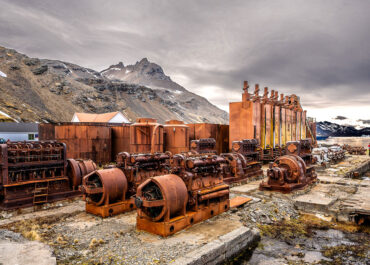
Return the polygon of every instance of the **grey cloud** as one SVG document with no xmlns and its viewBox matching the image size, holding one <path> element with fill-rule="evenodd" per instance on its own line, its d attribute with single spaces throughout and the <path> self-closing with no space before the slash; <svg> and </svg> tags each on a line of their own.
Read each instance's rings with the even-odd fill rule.
<svg viewBox="0 0 370 265">
<path fill-rule="evenodd" d="M 342 116 L 341 116 L 337 116 L 333 119 L 336 120 L 345 120 L 349 118 Z"/>
<path fill-rule="evenodd" d="M 317 108 L 327 106 L 370 105 L 370 50 L 369 17 L 370 1 L 306 1 L 302 0 L 280 1 L 165 1 L 101 1 L 97 0 L 65 1 L 34 0 L 36 1 L 0 0 L 0 45 L 14 48 L 31 56 L 63 60 L 100 70 L 121 60 L 125 64 L 133 63 L 144 57 L 161 65 L 167 74 L 181 74 L 189 78 L 185 87 L 195 92 L 208 86 L 220 87 L 224 92 L 215 93 L 213 103 L 227 105 L 224 93 L 241 91 L 242 81 L 247 79 L 252 84 L 256 83 L 276 89 L 286 94 L 294 93 L 300 96 L 305 105 Z"/>
</svg>

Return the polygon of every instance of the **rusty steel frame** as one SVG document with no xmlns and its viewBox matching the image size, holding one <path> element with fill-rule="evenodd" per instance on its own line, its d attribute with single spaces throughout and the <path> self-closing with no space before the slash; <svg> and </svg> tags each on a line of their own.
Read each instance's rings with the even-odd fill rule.
<svg viewBox="0 0 370 265">
<path fill-rule="evenodd" d="M 0 173 L 1 177 L 0 182 L 2 199 L 0 205 L 0 209 L 13 209 L 43 204 L 81 195 L 77 188 L 80 183 L 82 174 L 88 173 L 89 170 L 95 169 L 95 164 L 91 161 L 78 161 L 71 159 L 66 160 L 66 145 L 60 142 L 48 141 L 35 141 L 31 142 L 9 142 L 0 145 Z"/>
</svg>

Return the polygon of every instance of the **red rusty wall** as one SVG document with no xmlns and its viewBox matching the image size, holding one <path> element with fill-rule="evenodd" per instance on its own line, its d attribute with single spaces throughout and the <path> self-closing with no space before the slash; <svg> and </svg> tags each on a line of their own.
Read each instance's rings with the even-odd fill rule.
<svg viewBox="0 0 370 265">
<path fill-rule="evenodd" d="M 111 130 L 112 138 L 111 142 L 112 144 L 112 156 L 111 158 L 114 162 L 118 153 L 123 152 L 129 152 L 130 150 L 130 126 L 127 124 L 123 124 L 121 125 L 117 125 L 111 126 Z"/>
<path fill-rule="evenodd" d="M 218 153 L 221 153 L 228 152 L 229 148 L 229 125 L 214 124 L 204 123 L 199 123 L 197 124 L 187 124 L 190 128 L 189 132 L 190 140 L 197 140 L 203 138 L 214 138 L 216 141 L 216 149 Z"/>
</svg>

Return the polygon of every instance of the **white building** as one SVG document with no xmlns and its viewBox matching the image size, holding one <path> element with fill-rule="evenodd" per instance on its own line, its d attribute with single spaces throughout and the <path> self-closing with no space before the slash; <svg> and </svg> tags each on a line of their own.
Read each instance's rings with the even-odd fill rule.
<svg viewBox="0 0 370 265">
<path fill-rule="evenodd" d="M 38 124 L 36 123 L 24 123 L 4 122 L 0 122 L 0 138 L 4 139 L 6 142 L 7 140 L 14 141 L 38 141 Z"/>
<path fill-rule="evenodd" d="M 71 122 L 89 122 L 110 123 L 130 123 L 129 119 L 126 117 L 120 112 L 113 112 L 109 113 L 96 114 L 92 113 L 76 113 L 74 114 Z"/>
</svg>

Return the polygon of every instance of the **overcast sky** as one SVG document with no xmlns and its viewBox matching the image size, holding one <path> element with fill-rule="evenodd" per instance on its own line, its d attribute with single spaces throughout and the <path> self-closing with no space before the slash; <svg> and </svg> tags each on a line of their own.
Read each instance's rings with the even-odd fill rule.
<svg viewBox="0 0 370 265">
<path fill-rule="evenodd" d="M 0 0 L 0 45 L 13 48 L 32 57 L 37 57 L 62 60 L 99 70 L 121 61 L 125 64 L 132 64 L 144 57 L 162 66 L 166 74 L 189 90 L 206 97 L 221 108 L 228 110 L 228 101 L 240 101 L 243 80 L 248 80 L 251 84 L 258 83 L 286 94 L 294 93 L 300 96 L 304 108 L 308 109 L 308 116 L 315 116 L 319 120 L 331 120 L 339 115 L 350 119 L 335 120 L 340 123 L 353 122 L 359 119 L 370 120 L 370 1 L 311 0 L 269 1 L 260 0 L 252 1 L 243 0 L 237 1 L 195 1 L 185 0 L 161 1 L 157 0 L 107 1 L 87 0 L 72 1 L 52 0 L 36 1 Z"/>
</svg>

